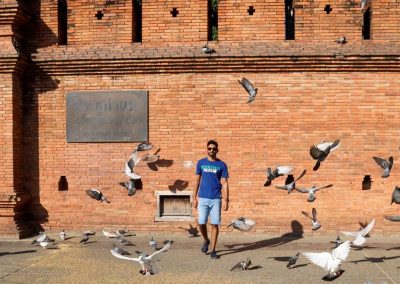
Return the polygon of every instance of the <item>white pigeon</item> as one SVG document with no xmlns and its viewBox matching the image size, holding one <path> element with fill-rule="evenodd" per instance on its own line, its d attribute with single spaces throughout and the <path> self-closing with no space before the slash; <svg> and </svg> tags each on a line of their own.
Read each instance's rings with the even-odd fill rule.
<svg viewBox="0 0 400 284">
<path fill-rule="evenodd" d="M 43 241 L 39 243 L 44 249 L 47 249 L 47 247 L 54 244 L 55 243 L 47 241 Z"/>
<path fill-rule="evenodd" d="M 252 229 L 253 225 L 252 227 L 251 224 L 255 224 L 255 222 L 251 220 L 247 219 L 243 217 L 240 218 L 237 218 L 231 221 L 231 224 L 227 226 L 229 227 L 232 226 L 232 227 L 241 231 L 247 231 L 251 229 Z M 248 220 L 247 222 L 246 224 L 246 220 Z"/>
<path fill-rule="evenodd" d="M 119 235 L 117 233 L 105 231 L 104 229 L 102 230 L 105 237 L 106 236 L 108 238 L 117 238 Z"/>
<path fill-rule="evenodd" d="M 322 279 L 332 280 L 340 275 L 340 266 L 341 262 L 347 258 L 350 251 L 350 241 L 346 241 L 340 245 L 331 252 L 332 253 L 326 252 L 317 253 L 307 252 L 303 252 L 303 254 L 308 260 L 316 265 L 322 267 L 328 274 Z"/>
<path fill-rule="evenodd" d="M 137 150 L 135 150 L 128 161 L 125 165 L 125 174 L 131 179 L 137 180 L 142 178 L 138 175 L 134 172 L 134 167 L 139 163 L 140 159 L 138 156 L 138 154 Z"/>
<path fill-rule="evenodd" d="M 149 256 L 143 253 L 140 254 L 138 258 L 134 258 L 123 256 L 111 249 L 111 253 L 116 257 L 121 259 L 128 260 L 136 262 L 139 262 L 142 268 L 140 272 L 145 275 L 153 275 L 154 273 L 153 265 L 152 264 L 152 260 L 154 256 L 167 250 L 171 247 L 171 243 L 169 241 L 163 248 L 157 251 L 150 255 Z"/>
<path fill-rule="evenodd" d="M 364 228 L 363 228 L 356 232 L 350 232 L 346 231 L 340 232 L 346 236 L 355 237 L 354 241 L 352 242 L 354 246 L 359 246 L 363 245 L 366 241 L 366 240 L 365 236 L 371 231 L 375 223 L 375 219 L 374 219 Z"/>
<path fill-rule="evenodd" d="M 66 237 L 66 234 L 64 230 L 62 230 L 59 235 L 60 235 L 60 239 L 64 241 Z"/>
<path fill-rule="evenodd" d="M 310 202 L 312 202 L 316 199 L 315 192 L 319 191 L 320 189 L 329 188 L 333 186 L 333 184 L 329 184 L 329 185 L 318 187 L 315 185 L 314 185 L 310 188 L 294 188 L 298 191 L 302 193 L 308 193 L 308 199 L 306 199 Z"/>
</svg>

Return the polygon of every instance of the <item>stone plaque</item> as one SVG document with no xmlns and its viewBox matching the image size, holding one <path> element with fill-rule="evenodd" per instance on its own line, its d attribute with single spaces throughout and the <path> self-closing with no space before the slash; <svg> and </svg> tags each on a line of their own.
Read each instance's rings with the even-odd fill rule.
<svg viewBox="0 0 400 284">
<path fill-rule="evenodd" d="M 87 92 L 74 92 L 67 94 L 67 127 L 67 142 L 131 142 L 148 141 L 148 91 L 89 91 Z"/>
</svg>

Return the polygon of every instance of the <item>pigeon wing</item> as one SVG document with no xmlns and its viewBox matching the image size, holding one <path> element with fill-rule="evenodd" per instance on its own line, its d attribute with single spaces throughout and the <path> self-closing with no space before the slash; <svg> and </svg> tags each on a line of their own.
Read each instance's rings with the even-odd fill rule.
<svg viewBox="0 0 400 284">
<path fill-rule="evenodd" d="M 164 246 L 164 247 L 150 255 L 151 256 L 146 257 L 149 259 L 153 258 L 154 256 L 158 254 L 168 250 L 171 246 L 171 243 L 169 242 L 165 245 Z"/>
<path fill-rule="evenodd" d="M 310 147 L 310 155 L 311 155 L 313 159 L 317 160 L 324 156 L 326 152 L 322 151 L 315 146 L 314 145 Z"/>
<path fill-rule="evenodd" d="M 131 261 L 140 262 L 139 259 L 140 258 L 134 258 L 123 256 L 119 254 L 112 249 L 110 250 L 112 254 L 112 255 L 118 258 Z"/>
<path fill-rule="evenodd" d="M 357 232 L 342 231 L 341 233 L 345 235 L 350 237 L 354 237 L 357 236 Z"/>
<path fill-rule="evenodd" d="M 374 156 L 373 158 L 378 165 L 382 168 L 384 169 L 385 168 L 385 164 L 386 166 L 387 164 L 389 162 L 384 159 L 377 157 Z"/>
<path fill-rule="evenodd" d="M 286 175 L 292 172 L 293 171 L 293 167 L 287 166 L 278 166 L 278 168 L 277 166 L 278 174 L 282 175 Z"/>
<path fill-rule="evenodd" d="M 317 217 L 315 216 L 317 216 L 317 212 L 315 208 L 312 208 L 312 219 L 315 223 L 317 221 Z"/>
<path fill-rule="evenodd" d="M 349 242 L 348 240 L 344 242 L 332 251 L 332 255 L 338 259 L 342 261 L 343 261 L 347 258 L 350 251 L 350 240 Z"/>
<path fill-rule="evenodd" d="M 363 237 L 367 235 L 372 229 L 375 223 L 375 219 L 374 219 L 367 225 L 369 226 L 367 226 L 361 230 L 360 229 L 360 233 Z"/>
<path fill-rule="evenodd" d="M 312 219 L 312 218 L 307 212 L 303 211 L 301 211 L 302 214 L 308 218 Z"/>
<path fill-rule="evenodd" d="M 394 161 L 392 156 L 390 156 L 388 160 L 389 160 L 389 170 L 391 170 L 393 166 Z"/>
<path fill-rule="evenodd" d="M 317 188 L 314 189 L 314 192 L 318 191 L 325 188 L 329 188 L 333 186 L 333 184 L 331 184 Z"/>
<path fill-rule="evenodd" d="M 296 182 L 300 179 L 306 174 L 306 170 L 303 170 L 303 171 L 300 175 L 295 181 Z"/>
<path fill-rule="evenodd" d="M 255 95 L 255 91 L 254 87 L 249 80 L 243 77 L 241 83 L 241 84 L 251 96 L 254 96 Z"/>
<path fill-rule="evenodd" d="M 399 215 L 395 215 L 389 216 L 385 215 L 384 218 L 390 221 L 399 222 L 400 222 L 400 217 Z"/>
<path fill-rule="evenodd" d="M 275 186 L 275 188 L 280 189 L 287 190 L 288 189 L 287 186 Z"/>
<path fill-rule="evenodd" d="M 235 265 L 232 267 L 230 271 L 233 271 L 242 270 L 242 261 L 239 262 Z"/>
<path fill-rule="evenodd" d="M 125 168 L 125 173 L 129 178 L 134 179 L 141 179 L 141 176 L 138 175 L 133 172 L 133 167 L 130 166 L 130 164 L 131 160 L 130 160 L 126 163 Z M 132 166 L 132 163 L 131 164 Z"/>
<path fill-rule="evenodd" d="M 332 256 L 330 253 L 326 252 L 319 253 L 303 252 L 303 254 L 309 261 L 322 268 L 323 268 L 327 273 L 330 269 L 329 265 L 332 260 Z"/>
<path fill-rule="evenodd" d="M 294 189 L 302 193 L 309 193 L 310 190 L 305 188 L 296 188 Z"/>
</svg>

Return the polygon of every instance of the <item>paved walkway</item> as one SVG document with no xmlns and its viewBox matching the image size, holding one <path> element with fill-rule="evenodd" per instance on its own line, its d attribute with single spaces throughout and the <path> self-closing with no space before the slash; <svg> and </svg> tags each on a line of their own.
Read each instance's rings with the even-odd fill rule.
<svg viewBox="0 0 400 284">
<path fill-rule="evenodd" d="M 220 236 L 218 248 L 221 259 L 212 261 L 209 256 L 200 252 L 202 238 L 198 237 L 154 235 L 155 240 L 161 244 L 163 240 L 173 240 L 173 245 L 169 251 L 161 254 L 156 260 L 157 274 L 152 276 L 144 276 L 139 273 L 140 265 L 115 258 L 109 253 L 115 239 L 108 239 L 98 233 L 88 244 L 79 244 L 80 236 L 73 237 L 63 242 L 59 240 L 58 235 L 48 235 L 57 239 L 57 245 L 46 250 L 39 246 L 30 244 L 32 239 L 18 240 L 0 236 L 0 283 L 325 283 L 321 279 L 325 274 L 322 269 L 309 263 L 302 255 L 293 269 L 286 269 L 287 259 L 299 251 L 329 251 L 335 238 L 309 237 L 296 239 L 262 236 L 240 236 L 224 235 Z M 352 249 L 348 258 L 342 267 L 345 271 L 334 283 L 400 283 L 400 249 L 399 238 L 372 237 L 367 240 L 366 247 L 360 250 Z M 148 234 L 128 237 L 136 246 L 124 247 L 133 254 L 136 249 L 151 253 Z M 239 261 L 249 257 L 254 265 L 247 271 L 230 272 L 230 268 Z"/>
</svg>

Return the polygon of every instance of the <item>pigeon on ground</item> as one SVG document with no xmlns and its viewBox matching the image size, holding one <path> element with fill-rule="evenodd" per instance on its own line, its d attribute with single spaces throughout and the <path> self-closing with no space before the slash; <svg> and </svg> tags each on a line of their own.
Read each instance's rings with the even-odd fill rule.
<svg viewBox="0 0 400 284">
<path fill-rule="evenodd" d="M 320 227 L 321 229 L 321 224 L 318 222 L 317 217 L 317 212 L 315 208 L 312 208 L 312 217 L 306 212 L 301 210 L 302 214 L 311 219 L 312 225 L 312 230 L 314 231 L 319 229 Z"/>
<path fill-rule="evenodd" d="M 335 248 L 336 248 L 343 243 L 341 240 L 339 235 L 338 235 L 334 243 L 335 243 L 334 249 Z"/>
<path fill-rule="evenodd" d="M 250 82 L 249 80 L 243 77 L 241 81 L 239 80 L 237 81 L 241 84 L 248 94 L 248 99 L 247 103 L 248 103 L 252 102 L 255 98 L 257 94 L 258 88 L 254 88 L 254 87 Z"/>
<path fill-rule="evenodd" d="M 86 243 L 89 239 L 89 235 L 88 235 L 84 233 L 82 236 L 82 240 L 81 238 L 80 243 Z"/>
<path fill-rule="evenodd" d="M 139 163 L 140 159 L 138 156 L 138 152 L 135 150 L 128 161 L 125 165 L 125 173 L 130 179 L 137 180 L 141 179 L 141 176 L 137 175 L 134 171 L 134 167 Z"/>
<path fill-rule="evenodd" d="M 393 204 L 393 202 L 397 204 L 400 204 L 400 187 L 396 186 L 395 187 L 395 188 L 392 194 L 392 199 L 391 204 Z"/>
<path fill-rule="evenodd" d="M 117 241 L 121 244 L 125 245 L 126 246 L 132 246 L 133 244 L 133 243 L 126 239 L 122 236 L 118 236 L 117 239 Z"/>
<path fill-rule="evenodd" d="M 350 241 L 346 241 L 338 247 L 333 249 L 331 253 L 327 252 L 317 253 L 307 252 L 303 252 L 303 255 L 310 261 L 316 265 L 322 267 L 328 274 L 323 277 L 324 280 L 333 280 L 338 277 L 342 273 L 340 269 L 340 265 L 342 261 L 346 260 L 350 251 Z"/>
<path fill-rule="evenodd" d="M 135 150 L 138 151 L 147 151 L 152 149 L 154 147 L 150 144 L 152 143 L 146 142 L 142 142 L 144 143 L 141 143 L 137 145 Z"/>
<path fill-rule="evenodd" d="M 275 186 L 275 188 L 286 190 L 287 190 L 288 194 L 290 194 L 292 190 L 296 188 L 296 182 L 300 179 L 306 174 L 306 170 L 303 170 L 303 171 L 298 178 L 294 180 L 290 183 L 286 185 L 282 186 Z"/>
<path fill-rule="evenodd" d="M 132 234 L 128 231 L 130 230 L 124 229 L 118 229 L 117 231 L 116 229 L 116 234 L 119 236 L 134 236 L 137 234 Z"/>
<path fill-rule="evenodd" d="M 375 219 L 374 219 L 364 228 L 363 228 L 356 232 L 350 232 L 346 231 L 340 232 L 343 234 L 347 236 L 355 237 L 354 241 L 351 243 L 356 246 L 360 246 L 364 244 L 366 242 L 366 238 L 365 237 L 372 229 L 375 223 Z"/>
<path fill-rule="evenodd" d="M 192 224 L 189 224 L 189 229 L 184 228 L 180 226 L 179 228 L 183 229 L 188 232 L 191 236 L 192 237 L 198 237 L 199 235 L 199 231 L 196 224 L 196 227 L 193 227 Z"/>
<path fill-rule="evenodd" d="M 47 249 L 47 247 L 54 244 L 54 242 L 47 241 L 43 241 L 39 243 L 40 245 L 41 246 L 45 249 Z"/>
<path fill-rule="evenodd" d="M 157 250 L 157 245 L 152 235 L 151 238 L 149 242 L 149 246 L 151 247 L 153 251 Z"/>
<path fill-rule="evenodd" d="M 106 231 L 103 229 L 102 231 L 105 237 L 106 236 L 108 238 L 117 238 L 118 236 L 118 234 L 114 232 L 110 232 Z"/>
<path fill-rule="evenodd" d="M 286 166 L 278 166 L 273 172 L 271 168 L 267 168 L 267 173 L 266 171 L 267 176 L 267 180 L 264 185 L 264 186 L 268 186 L 271 185 L 272 180 L 280 176 L 286 175 L 292 172 L 293 168 L 294 167 Z"/>
<path fill-rule="evenodd" d="M 306 199 L 310 202 L 313 202 L 316 198 L 315 194 L 318 190 L 326 188 L 329 188 L 333 186 L 333 184 L 331 184 L 324 186 L 320 187 L 316 187 L 316 185 L 315 185 L 310 188 L 296 188 L 296 190 L 302 193 L 308 193 L 308 199 Z"/>
<path fill-rule="evenodd" d="M 113 248 L 112 250 L 116 252 L 117 254 L 122 255 L 132 255 L 129 252 L 123 249 L 118 247 L 117 247 L 114 243 Z"/>
<path fill-rule="evenodd" d="M 211 48 L 206 45 L 205 44 L 202 48 L 202 52 L 205 54 L 211 55 L 212 54 L 216 52 L 215 49 Z"/>
<path fill-rule="evenodd" d="M 99 190 L 92 188 L 86 191 L 86 193 L 92 198 L 102 202 L 104 201 L 108 203 L 110 203 L 110 202 Z"/>
<path fill-rule="evenodd" d="M 347 40 L 345 36 L 343 36 L 338 38 L 334 41 L 337 43 L 343 44 L 347 43 Z"/>
<path fill-rule="evenodd" d="M 298 252 L 297 254 L 292 257 L 291 256 L 287 265 L 287 269 L 288 267 L 290 270 L 291 266 L 295 265 L 299 257 L 300 253 Z"/>
<path fill-rule="evenodd" d="M 391 156 L 386 160 L 382 158 L 376 157 L 374 156 L 373 158 L 378 165 L 383 169 L 382 178 L 386 178 L 390 176 L 390 172 L 393 166 L 393 157 Z"/>
<path fill-rule="evenodd" d="M 248 258 L 245 260 L 243 260 L 239 262 L 234 266 L 232 267 L 230 271 L 236 271 L 243 270 L 247 270 L 252 263 L 250 259 Z"/>
<path fill-rule="evenodd" d="M 36 239 L 32 241 L 32 244 L 43 242 L 45 241 L 49 242 L 53 242 L 56 240 L 51 239 L 43 232 L 39 232 L 39 234 L 40 236 Z"/>
<path fill-rule="evenodd" d="M 154 155 L 156 154 L 150 155 L 152 154 L 147 154 L 141 157 L 141 161 L 148 163 L 153 163 L 157 162 L 160 158 L 160 155 Z"/>
<path fill-rule="evenodd" d="M 231 221 L 231 224 L 226 227 L 234 226 L 232 227 L 241 231 L 247 231 L 253 228 L 252 224 L 255 224 L 255 222 L 251 220 L 247 221 L 247 224 L 246 221 L 247 219 L 243 217 L 239 218 L 237 218 Z"/>
<path fill-rule="evenodd" d="M 390 221 L 396 222 L 400 222 L 400 215 L 390 215 L 392 216 L 385 215 L 384 218 Z"/>
<path fill-rule="evenodd" d="M 141 253 L 138 258 L 132 258 L 123 256 L 117 253 L 113 250 L 111 250 L 111 253 L 116 257 L 121 259 L 139 262 L 142 268 L 140 271 L 143 275 L 153 275 L 154 273 L 153 265 L 152 264 L 152 260 L 154 256 L 167 250 L 171 247 L 171 243 L 169 241 L 163 248 L 157 251 L 150 255 L 149 256 L 144 253 Z"/>
<path fill-rule="evenodd" d="M 60 236 L 60 238 L 63 242 L 65 240 L 66 236 L 66 234 L 64 230 L 62 230 L 59 234 Z"/>
<path fill-rule="evenodd" d="M 137 188 L 135 187 L 135 183 L 134 179 L 130 179 L 129 181 L 123 182 L 118 183 L 123 187 L 128 190 L 128 196 L 133 196 L 136 192 Z"/>
<path fill-rule="evenodd" d="M 330 153 L 338 148 L 340 144 L 340 141 L 341 140 L 337 139 L 333 142 L 323 142 L 315 146 L 316 145 L 311 146 L 310 149 L 310 154 L 313 159 L 317 160 L 317 162 L 314 167 L 313 170 L 315 171 L 319 169 L 321 162 L 323 162 L 327 157 Z"/>
</svg>

